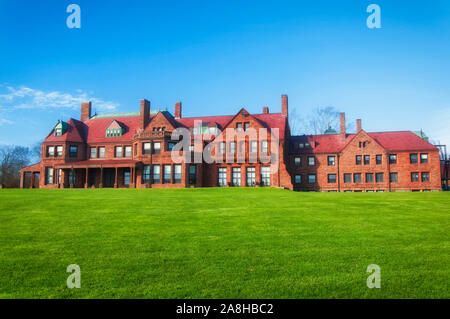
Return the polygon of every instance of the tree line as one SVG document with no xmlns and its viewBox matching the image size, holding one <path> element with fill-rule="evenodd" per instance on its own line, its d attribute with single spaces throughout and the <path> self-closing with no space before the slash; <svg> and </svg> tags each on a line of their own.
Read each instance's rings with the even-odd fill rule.
<svg viewBox="0 0 450 319">
<path fill-rule="evenodd" d="M 36 145 L 32 147 L 16 146 L 0 146 L 0 187 L 9 188 L 16 188 L 20 186 L 20 170 L 24 167 L 30 165 L 30 164 L 39 162 L 40 158 L 40 144 L 36 144 Z"/>
</svg>

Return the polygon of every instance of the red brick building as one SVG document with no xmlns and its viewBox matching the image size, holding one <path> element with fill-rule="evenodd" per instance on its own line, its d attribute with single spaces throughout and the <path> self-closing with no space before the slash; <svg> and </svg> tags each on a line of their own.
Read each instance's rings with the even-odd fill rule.
<svg viewBox="0 0 450 319">
<path fill-rule="evenodd" d="M 250 114 L 244 108 L 234 115 L 188 118 L 183 117 L 181 101 L 176 103 L 174 115 L 166 111 L 151 111 L 150 102 L 142 99 L 139 112 L 97 115 L 91 116 L 91 102 L 81 104 L 81 120 L 70 119 L 66 122 L 59 121 L 42 144 L 41 162 L 21 170 L 21 188 L 100 188 L 104 187 L 125 188 L 143 188 L 241 186 L 267 186 L 309 191 L 386 191 L 441 190 L 439 150 L 412 132 L 396 132 L 368 133 L 363 130 L 359 120 L 357 134 L 345 134 L 345 116 L 341 113 L 341 133 L 305 136 L 291 136 L 288 121 L 288 98 L 283 94 L 280 113 L 270 113 L 268 108 L 264 106 L 261 114 Z M 173 139 L 173 132 L 183 130 L 189 132 L 189 140 L 184 136 Z M 188 146 L 180 152 L 175 145 L 181 140 Z M 189 161 L 174 161 L 174 151 Z M 202 156 L 210 148 L 212 161 Z"/>
</svg>

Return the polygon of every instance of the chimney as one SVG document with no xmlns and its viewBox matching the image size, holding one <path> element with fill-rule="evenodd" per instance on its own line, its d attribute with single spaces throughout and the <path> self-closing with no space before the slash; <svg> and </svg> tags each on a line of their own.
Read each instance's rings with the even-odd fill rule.
<svg viewBox="0 0 450 319">
<path fill-rule="evenodd" d="M 341 139 L 345 139 L 346 137 L 345 119 L 345 113 L 341 112 L 343 113 L 340 113 L 340 137 Z"/>
<path fill-rule="evenodd" d="M 361 119 L 357 119 L 356 122 L 356 132 L 358 133 L 362 130 Z"/>
<path fill-rule="evenodd" d="M 263 106 L 263 114 L 268 114 L 269 113 L 269 109 L 268 106 Z"/>
<path fill-rule="evenodd" d="M 140 106 L 140 129 L 144 130 L 149 121 L 150 113 L 150 103 L 149 101 L 145 99 L 141 99 Z"/>
<path fill-rule="evenodd" d="M 180 119 L 182 116 L 182 106 L 181 102 L 176 102 L 175 105 L 175 119 Z"/>
<path fill-rule="evenodd" d="M 284 117 L 288 117 L 288 99 L 287 95 L 284 94 L 280 97 L 282 97 L 282 116 Z"/>
<path fill-rule="evenodd" d="M 91 115 L 91 102 L 83 102 L 81 105 L 81 121 L 84 122 L 90 119 Z"/>
</svg>

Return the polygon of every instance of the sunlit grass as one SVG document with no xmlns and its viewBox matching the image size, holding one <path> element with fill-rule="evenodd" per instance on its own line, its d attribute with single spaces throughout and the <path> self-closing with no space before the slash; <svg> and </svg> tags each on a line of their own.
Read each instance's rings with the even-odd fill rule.
<svg viewBox="0 0 450 319">
<path fill-rule="evenodd" d="M 449 276 L 450 193 L 301 193 L 275 189 L 216 189 L 164 190 L 141 189 L 53 190 L 0 190 L 0 298 L 449 298 Z M 66 266 L 77 263 L 81 268 L 81 289 L 67 289 L 66 284 Z M 381 267 L 381 289 L 368 289 L 366 267 L 374 263 Z"/>
</svg>

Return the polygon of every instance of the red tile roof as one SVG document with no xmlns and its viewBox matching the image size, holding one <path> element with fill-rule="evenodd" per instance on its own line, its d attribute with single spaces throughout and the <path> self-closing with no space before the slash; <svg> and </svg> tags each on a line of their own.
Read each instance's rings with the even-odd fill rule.
<svg viewBox="0 0 450 319">
<path fill-rule="evenodd" d="M 65 141 L 76 142 L 83 142 L 84 140 L 83 136 L 84 136 L 83 130 L 84 126 L 83 122 L 76 120 L 72 118 L 68 120 L 67 124 L 67 130 L 63 135 L 59 136 L 55 136 L 54 134 L 54 130 L 52 130 L 45 140 L 45 142 L 61 142 Z"/>
<path fill-rule="evenodd" d="M 384 132 L 366 133 L 376 141 L 384 148 L 389 151 L 410 151 L 414 150 L 421 151 L 435 151 L 437 148 L 414 133 L 410 131 L 400 131 L 396 132 Z M 300 150 L 300 153 L 336 153 L 341 151 L 357 134 L 347 134 L 345 140 L 341 139 L 339 134 L 331 134 L 329 135 L 314 135 L 292 136 L 291 139 L 291 147 L 293 143 L 308 142 L 315 145 L 312 148 Z"/>
<path fill-rule="evenodd" d="M 106 129 L 114 119 L 124 128 L 122 136 L 114 138 L 114 142 L 128 141 L 132 141 L 135 133 L 139 130 L 140 120 L 140 116 L 115 116 L 113 117 L 94 117 L 84 122 L 79 121 L 71 118 L 67 123 L 68 125 L 67 132 L 61 136 L 54 136 L 53 131 L 46 138 L 45 142 L 56 142 L 63 141 L 95 143 L 109 142 L 112 140 L 105 137 Z M 208 125 L 212 123 L 217 124 L 222 130 L 235 116 L 221 116 L 199 117 L 182 118 L 177 120 L 168 112 L 161 112 L 174 127 L 185 127 L 190 128 L 194 127 L 194 121 L 198 120 L 203 122 L 203 124 Z M 267 128 L 279 128 L 280 138 L 284 138 L 286 122 L 286 118 L 279 113 L 271 113 L 267 114 L 258 114 L 252 115 L 257 119 Z M 150 117 L 150 122 L 156 115 Z"/>
</svg>

